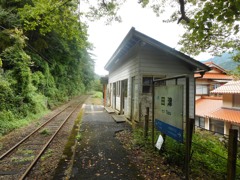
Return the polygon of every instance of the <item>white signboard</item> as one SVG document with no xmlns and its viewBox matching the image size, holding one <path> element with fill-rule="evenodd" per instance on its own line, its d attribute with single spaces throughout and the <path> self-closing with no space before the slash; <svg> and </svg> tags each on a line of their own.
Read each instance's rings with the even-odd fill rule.
<svg viewBox="0 0 240 180">
<path fill-rule="evenodd" d="M 183 85 L 169 85 L 167 86 L 163 86 L 155 87 L 155 94 L 154 113 L 154 120 L 155 118 L 157 128 L 161 131 L 177 140 L 182 140 L 183 124 Z"/>
</svg>

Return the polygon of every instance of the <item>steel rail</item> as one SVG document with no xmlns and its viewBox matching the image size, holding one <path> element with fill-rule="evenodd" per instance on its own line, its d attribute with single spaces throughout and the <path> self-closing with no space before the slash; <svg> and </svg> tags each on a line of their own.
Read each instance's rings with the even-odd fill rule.
<svg viewBox="0 0 240 180">
<path fill-rule="evenodd" d="M 3 154 L 0 156 L 0 160 L 1 160 L 5 157 L 15 149 L 21 144 L 25 141 L 31 136 L 35 133 L 40 129 L 53 120 L 53 118 L 54 118 L 68 108 L 70 105 L 68 106 L 56 114 L 44 123 L 39 127 L 32 132 L 24 138 L 19 142 L 16 144 L 11 148 Z"/>
<path fill-rule="evenodd" d="M 52 136 L 49 140 L 44 146 L 36 157 L 28 167 L 24 173 L 19 179 L 20 180 L 26 179 L 25 178 L 29 173 L 34 166 L 37 162 L 41 156 L 47 148 L 57 134 L 62 128 L 63 126 L 67 121 L 73 113 L 82 103 L 82 102 L 78 104 L 74 109 L 64 120 L 57 130 Z"/>
</svg>

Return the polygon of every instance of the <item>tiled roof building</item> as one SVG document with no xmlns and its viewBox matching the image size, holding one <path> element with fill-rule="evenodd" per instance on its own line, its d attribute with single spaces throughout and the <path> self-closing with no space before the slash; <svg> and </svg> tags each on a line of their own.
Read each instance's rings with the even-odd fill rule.
<svg viewBox="0 0 240 180">
<path fill-rule="evenodd" d="M 203 97 L 200 99 L 196 100 L 196 110 L 195 114 L 198 116 L 202 116 L 203 117 L 212 112 L 218 110 L 216 109 L 220 109 L 222 105 L 222 98 L 207 97 Z"/>
<path fill-rule="evenodd" d="M 207 117 L 212 118 L 219 120 L 226 121 L 232 123 L 236 123 L 240 125 L 240 111 L 238 110 L 228 109 L 223 108 L 219 109 L 208 114 L 207 113 Z"/>
<path fill-rule="evenodd" d="M 195 123 L 196 125 L 202 128 L 208 129 L 217 133 L 224 134 L 228 134 L 230 128 L 237 129 L 240 133 L 240 81 L 228 81 L 227 83 L 223 83 L 218 87 L 215 86 L 214 90 L 210 91 L 211 94 L 217 94 L 221 97 L 205 96 L 200 96 L 196 101 L 196 109 L 195 116 L 196 114 Z M 210 65 L 215 67 L 214 73 L 208 72 L 201 78 L 200 83 L 202 85 L 205 79 L 211 80 L 217 82 L 212 79 L 219 77 L 218 82 L 223 82 L 224 78 L 227 80 L 232 77 L 224 74 L 224 70 L 217 66 L 212 63 L 208 63 L 205 65 Z M 222 74 L 217 73 L 217 71 L 222 71 Z"/>
<path fill-rule="evenodd" d="M 205 62 L 204 64 L 210 67 L 211 69 L 211 70 L 207 72 L 202 76 L 201 76 L 197 73 L 195 74 L 196 82 L 196 98 L 198 98 L 201 96 L 215 96 L 212 94 L 210 94 L 211 91 L 221 86 L 227 82 L 232 80 L 234 78 L 226 73 L 228 72 L 224 70 L 224 69 L 217 65 L 212 62 Z"/>
<path fill-rule="evenodd" d="M 216 89 L 211 92 L 212 93 L 228 94 L 240 94 L 240 80 L 238 81 L 231 81 L 227 83 L 224 85 L 223 85 Z"/>
</svg>

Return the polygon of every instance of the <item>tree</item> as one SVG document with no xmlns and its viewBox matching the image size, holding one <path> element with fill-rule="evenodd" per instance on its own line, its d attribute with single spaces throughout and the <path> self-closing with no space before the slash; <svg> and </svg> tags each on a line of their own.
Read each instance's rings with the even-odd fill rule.
<svg viewBox="0 0 240 180">
<path fill-rule="evenodd" d="M 80 14 L 78 10 L 78 0 L 10 0 L 0 0 L 0 95 L 0 100 L 2 103 L 0 109 L 0 135 L 12 130 L 25 123 L 22 119 L 46 110 L 45 108 L 55 106 L 58 102 L 80 94 L 88 90 L 89 86 L 93 80 L 94 74 L 94 63 L 87 51 L 91 46 L 87 39 L 87 26 L 79 20 Z"/>
<path fill-rule="evenodd" d="M 214 55 L 219 55 L 227 51 L 231 52 L 236 50 L 240 52 L 239 30 L 240 20 L 240 0 L 204 0 L 206 1 L 198 0 L 177 0 L 179 1 L 171 0 L 137 0 L 143 7 L 151 7 L 158 17 L 165 11 L 170 14 L 168 19 L 164 22 L 175 22 L 183 25 L 186 30 L 179 42 L 182 46 L 181 50 L 188 54 L 193 55 L 197 55 L 202 52 L 208 52 Z M 95 16 L 102 17 L 103 15 L 107 15 L 113 19 L 120 19 L 115 11 L 120 8 L 118 7 L 125 1 L 107 0 L 99 0 L 98 3 L 99 7 L 98 9 L 91 4 L 90 9 Z M 240 54 L 235 54 L 235 60 L 240 62 Z M 103 9 L 109 13 L 103 12 Z"/>
</svg>

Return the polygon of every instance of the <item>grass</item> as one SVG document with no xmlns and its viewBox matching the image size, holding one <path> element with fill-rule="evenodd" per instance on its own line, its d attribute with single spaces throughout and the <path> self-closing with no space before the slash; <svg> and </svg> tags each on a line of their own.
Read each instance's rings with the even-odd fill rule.
<svg viewBox="0 0 240 180">
<path fill-rule="evenodd" d="M 6 134 L 14 130 L 28 125 L 32 122 L 37 120 L 38 119 L 42 117 L 49 112 L 49 110 L 45 110 L 38 113 L 37 114 L 29 113 L 27 117 L 23 118 L 19 118 L 16 116 L 15 116 L 13 112 L 9 111 L 1 111 L 0 114 L 0 137 L 1 137 Z"/>
<path fill-rule="evenodd" d="M 18 163 L 22 163 L 32 161 L 34 158 L 34 156 L 29 156 L 27 157 L 22 158 L 16 157 L 14 157 L 10 160 L 13 162 Z"/>
<path fill-rule="evenodd" d="M 52 149 L 48 149 L 43 155 L 42 157 L 41 155 L 41 161 L 43 161 L 47 158 L 51 157 L 53 153 L 53 150 Z"/>
<path fill-rule="evenodd" d="M 16 152 L 19 154 L 28 155 L 33 154 L 33 150 L 21 149 Z"/>
<path fill-rule="evenodd" d="M 24 149 L 20 149 L 17 151 L 18 152 L 16 153 L 21 155 L 21 158 L 17 157 L 15 157 L 11 158 L 11 161 L 17 163 L 22 163 L 26 162 L 31 161 L 34 159 L 33 151 L 31 150 Z"/>
<path fill-rule="evenodd" d="M 39 133 L 45 136 L 47 136 L 51 134 L 50 130 L 45 128 L 46 129 L 44 129 Z"/>
<path fill-rule="evenodd" d="M 97 91 L 93 92 L 93 93 L 92 97 L 95 98 L 103 98 L 103 93 L 98 91 Z"/>
<path fill-rule="evenodd" d="M 76 137 L 76 140 L 79 141 L 81 140 L 81 135 L 79 131 Z"/>
<path fill-rule="evenodd" d="M 227 165 L 227 159 L 228 155 L 227 146 L 226 142 L 221 142 L 218 137 L 209 132 L 205 131 L 196 131 L 193 136 L 192 152 L 191 157 L 190 167 L 191 171 L 191 177 L 196 178 L 205 179 L 203 178 L 216 179 L 226 179 Z M 165 140 L 164 145 L 159 153 L 166 158 L 168 164 L 176 165 L 180 168 L 184 168 L 185 149 L 185 145 L 176 141 L 173 139 L 167 136 Z M 140 146 L 144 146 L 149 149 L 151 144 L 151 134 L 148 139 L 144 140 L 143 134 L 143 130 L 136 128 L 134 131 L 134 138 L 135 144 Z M 240 168 L 237 166 L 237 178 L 240 178 Z M 157 130 L 155 133 L 155 139 L 156 141 L 159 134 Z M 239 164 L 239 158 L 236 163 Z M 237 156 L 240 157 L 240 155 Z"/>
</svg>

